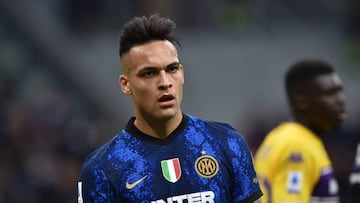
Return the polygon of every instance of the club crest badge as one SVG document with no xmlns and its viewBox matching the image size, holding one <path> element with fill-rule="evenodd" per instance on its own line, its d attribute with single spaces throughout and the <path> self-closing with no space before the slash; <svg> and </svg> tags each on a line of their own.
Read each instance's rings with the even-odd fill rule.
<svg viewBox="0 0 360 203">
<path fill-rule="evenodd" d="M 219 169 L 219 165 L 217 160 L 213 157 L 208 155 L 202 155 L 196 160 L 195 165 L 195 169 L 197 173 L 201 176 L 205 178 L 210 178 L 216 175 Z"/>
<path fill-rule="evenodd" d="M 161 162 L 161 166 L 163 175 L 166 180 L 173 183 L 177 182 L 180 179 L 182 171 L 181 173 L 181 171 L 180 162 L 178 158 L 173 158 L 175 159 L 163 160 Z"/>
</svg>

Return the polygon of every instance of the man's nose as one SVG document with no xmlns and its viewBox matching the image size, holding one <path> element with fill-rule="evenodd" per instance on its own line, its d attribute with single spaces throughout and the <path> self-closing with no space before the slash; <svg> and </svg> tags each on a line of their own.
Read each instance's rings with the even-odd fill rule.
<svg viewBox="0 0 360 203">
<path fill-rule="evenodd" d="M 161 70 L 159 74 L 160 79 L 159 86 L 160 89 L 166 89 L 172 87 L 172 84 L 168 74 L 165 70 Z"/>
<path fill-rule="evenodd" d="M 336 98 L 337 103 L 344 105 L 346 101 L 346 99 L 345 94 L 341 91 L 337 93 Z"/>
</svg>

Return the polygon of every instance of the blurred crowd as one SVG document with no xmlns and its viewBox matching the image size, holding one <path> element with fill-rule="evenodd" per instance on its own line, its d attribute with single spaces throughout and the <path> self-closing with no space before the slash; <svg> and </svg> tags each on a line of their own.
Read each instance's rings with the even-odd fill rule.
<svg viewBox="0 0 360 203">
<path fill-rule="evenodd" d="M 24 39 L 11 29 L 5 21 L 0 21 L 0 142 L 0 203 L 23 202 L 33 203 L 46 202 L 63 203 L 76 201 L 76 185 L 81 163 L 87 154 L 111 135 L 107 132 L 105 136 L 101 136 L 104 132 L 105 126 L 109 123 L 106 116 L 100 113 L 95 105 L 91 104 L 83 93 L 82 93 L 54 68 L 56 65 L 41 58 L 36 51 L 36 47 L 28 46 Z"/>
</svg>

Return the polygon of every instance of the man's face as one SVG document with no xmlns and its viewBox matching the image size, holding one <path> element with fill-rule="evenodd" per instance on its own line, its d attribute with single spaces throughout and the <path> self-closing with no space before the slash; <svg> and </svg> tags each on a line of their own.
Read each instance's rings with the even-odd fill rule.
<svg viewBox="0 0 360 203">
<path fill-rule="evenodd" d="M 345 110 L 345 96 L 344 96 L 342 83 L 340 79 L 337 74 L 326 74 L 318 77 L 310 82 L 308 88 L 309 92 L 308 97 L 309 105 L 307 111 L 311 124 L 320 130 L 325 131 L 331 130 L 339 126 L 346 117 Z"/>
<path fill-rule="evenodd" d="M 179 62 L 177 51 L 175 47 L 171 42 L 164 40 L 157 40 L 141 45 L 135 46 L 127 53 L 123 55 L 121 59 L 124 72 L 119 79 L 122 91 L 127 95 L 131 95 L 134 103 L 135 111 L 135 116 L 146 118 L 169 119 L 181 113 L 181 104 L 183 93 L 184 75 L 183 68 Z"/>
</svg>

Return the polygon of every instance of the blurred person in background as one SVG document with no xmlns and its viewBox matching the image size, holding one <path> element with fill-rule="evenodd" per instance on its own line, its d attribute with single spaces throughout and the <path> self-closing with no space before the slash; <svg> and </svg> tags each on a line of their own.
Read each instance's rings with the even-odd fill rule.
<svg viewBox="0 0 360 203">
<path fill-rule="evenodd" d="M 360 143 L 359 143 L 356 151 L 354 165 L 351 173 L 349 179 L 349 192 L 348 203 L 356 203 L 360 202 Z"/>
<path fill-rule="evenodd" d="M 176 44 L 180 45 L 174 36 L 175 23 L 171 20 L 155 14 L 148 17 L 135 17 L 125 24 L 120 34 L 120 55 L 122 70 L 119 80 L 122 92 L 132 98 L 135 116 L 131 118 L 123 129 L 110 141 L 89 155 L 83 164 L 78 185 L 78 202 L 201 202 L 259 202 L 261 193 L 253 166 L 251 153 L 245 140 L 235 129 L 228 124 L 204 120 L 182 112 L 181 108 L 184 80 L 184 69 L 179 60 Z"/>
<path fill-rule="evenodd" d="M 338 184 L 333 171 L 332 164 L 323 143 L 324 137 L 326 133 L 339 127 L 345 118 L 345 99 L 342 82 L 335 70 L 328 62 L 318 59 L 304 59 L 298 61 L 290 66 L 285 76 L 285 84 L 286 92 L 292 115 L 293 121 L 282 123 L 267 134 L 255 155 L 255 168 L 257 172 L 261 188 L 264 194 L 262 198 L 263 202 L 285 203 L 306 202 L 319 202 L 334 203 L 339 202 L 339 191 Z"/>
</svg>

